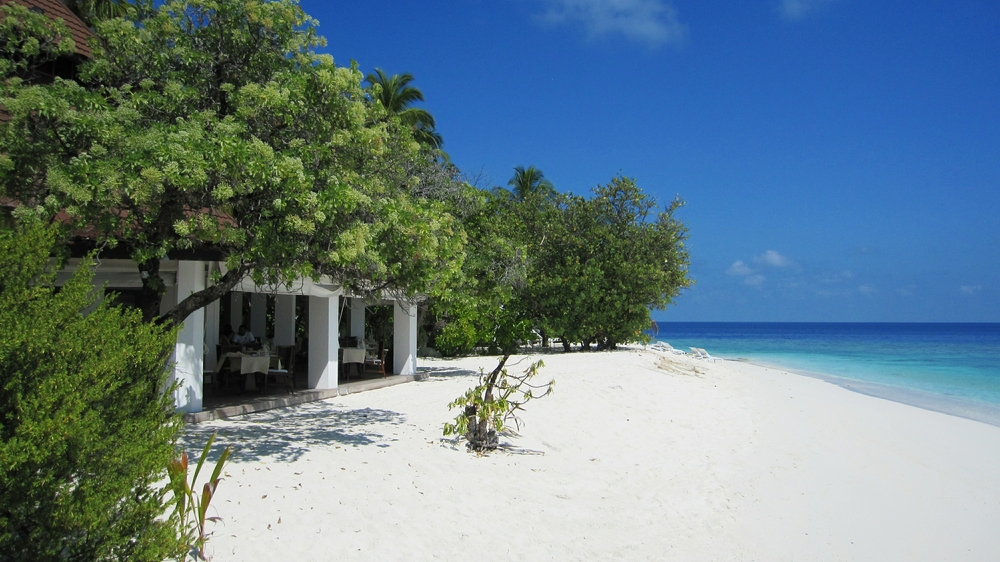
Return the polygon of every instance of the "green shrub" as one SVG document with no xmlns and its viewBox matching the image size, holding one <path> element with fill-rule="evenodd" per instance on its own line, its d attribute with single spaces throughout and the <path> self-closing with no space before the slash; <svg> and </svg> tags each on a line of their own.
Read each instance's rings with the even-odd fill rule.
<svg viewBox="0 0 1000 562">
<path fill-rule="evenodd" d="M 89 267 L 82 267 L 59 289 L 52 287 L 53 275 L 45 267 L 54 244 L 54 232 L 37 227 L 12 229 L 0 226 L 0 554 L 4 560 L 160 560 L 183 555 L 175 518 L 165 515 L 168 506 L 163 481 L 179 427 L 167 386 L 166 362 L 176 334 L 142 322 L 138 312 L 98 302 Z"/>
<path fill-rule="evenodd" d="M 554 379 L 543 385 L 537 385 L 530 382 L 544 365 L 541 360 L 534 362 L 521 374 L 510 375 L 505 367 L 508 355 L 502 357 L 498 365 L 491 373 L 487 374 L 481 370 L 479 384 L 449 404 L 449 409 L 461 408 L 461 412 L 455 419 L 455 423 L 445 423 L 443 431 L 445 436 L 454 435 L 467 440 L 467 445 L 470 450 L 480 453 L 497 449 L 499 445 L 499 435 L 504 432 L 517 435 L 509 426 L 511 421 L 519 430 L 520 421 L 516 414 L 529 401 L 546 396 L 554 390 Z"/>
</svg>

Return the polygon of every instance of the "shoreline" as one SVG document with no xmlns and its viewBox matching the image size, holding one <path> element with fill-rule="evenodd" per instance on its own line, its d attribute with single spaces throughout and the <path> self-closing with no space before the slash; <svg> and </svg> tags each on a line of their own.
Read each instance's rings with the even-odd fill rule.
<svg viewBox="0 0 1000 562">
<path fill-rule="evenodd" d="M 853 392 L 931 411 L 1000 427 L 1000 404 L 994 404 L 963 397 L 951 397 L 927 391 L 857 380 L 825 373 L 805 370 L 774 363 L 746 358 L 731 359 L 721 358 L 727 361 L 745 363 L 771 369 L 779 369 L 795 375 L 818 379 Z"/>
</svg>

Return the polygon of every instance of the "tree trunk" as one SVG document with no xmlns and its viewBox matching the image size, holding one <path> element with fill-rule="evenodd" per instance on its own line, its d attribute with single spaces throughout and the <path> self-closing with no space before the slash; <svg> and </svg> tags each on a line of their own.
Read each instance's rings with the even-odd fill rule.
<svg viewBox="0 0 1000 562">
<path fill-rule="evenodd" d="M 156 320 L 160 313 L 160 307 L 162 296 L 165 291 L 165 285 L 160 275 L 160 258 L 154 258 L 137 264 L 142 284 L 137 304 L 142 314 L 143 321 L 148 323 Z"/>
<path fill-rule="evenodd" d="M 468 431 L 466 435 L 469 448 L 478 451 L 494 450 L 500 445 L 497 433 L 488 419 L 479 421 L 477 405 L 471 404 L 464 409 L 464 414 L 468 421 Z M 484 402 L 493 402 L 493 390 L 503 372 L 503 368 L 511 354 L 504 354 L 496 367 L 486 378 L 486 390 L 484 396 Z"/>
<path fill-rule="evenodd" d="M 560 336 L 561 341 L 564 352 L 568 353 L 571 352 L 571 345 L 566 337 L 567 336 Z"/>
<path fill-rule="evenodd" d="M 156 320 L 159 324 L 174 325 L 179 324 L 193 312 L 219 299 L 231 290 L 235 285 L 241 281 L 251 268 L 249 264 L 242 264 L 238 268 L 230 270 L 216 283 L 200 291 L 193 293 Z"/>
<path fill-rule="evenodd" d="M 487 402 L 492 402 L 493 398 L 493 390 L 506 362 L 511 355 L 508 353 L 503 355 L 495 369 L 490 374 L 487 379 L 487 389 L 483 400 Z"/>
</svg>

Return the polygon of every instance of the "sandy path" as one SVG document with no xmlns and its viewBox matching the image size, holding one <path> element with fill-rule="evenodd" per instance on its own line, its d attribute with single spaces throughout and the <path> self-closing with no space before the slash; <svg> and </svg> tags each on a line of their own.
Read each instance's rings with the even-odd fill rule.
<svg viewBox="0 0 1000 562">
<path fill-rule="evenodd" d="M 445 405 L 473 384 L 478 366 L 492 367 L 495 357 L 424 362 L 435 371 L 429 380 L 231 420 L 189 427 L 191 447 L 217 429 L 221 440 L 242 446 L 218 492 L 217 514 L 223 519 L 208 547 L 215 560 L 461 560 L 995 560 L 1000 542 L 992 532 L 1000 522 L 1000 428 L 868 397 L 813 379 L 734 362 L 709 363 L 650 352 L 626 351 L 546 356 L 541 376 L 556 378 L 556 393 L 528 405 L 521 437 L 508 440 L 510 448 L 480 459 L 441 437 L 441 425 L 452 417 Z"/>
</svg>

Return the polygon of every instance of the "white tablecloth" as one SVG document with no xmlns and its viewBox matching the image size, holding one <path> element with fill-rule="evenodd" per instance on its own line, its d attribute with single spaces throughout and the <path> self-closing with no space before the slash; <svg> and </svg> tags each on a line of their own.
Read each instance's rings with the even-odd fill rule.
<svg viewBox="0 0 1000 562">
<path fill-rule="evenodd" d="M 343 357 L 342 361 L 344 364 L 353 363 L 364 363 L 365 360 L 366 350 L 362 348 L 343 348 Z"/>
<path fill-rule="evenodd" d="M 235 372 L 238 368 L 241 374 L 247 375 L 245 385 L 245 390 L 256 390 L 255 380 L 252 374 L 258 372 L 266 374 L 273 363 L 277 369 L 281 369 L 280 359 L 276 356 L 250 356 L 233 353 L 229 353 L 224 355 L 218 359 L 215 370 L 216 373 L 220 373 L 228 360 L 230 369 Z"/>
</svg>

